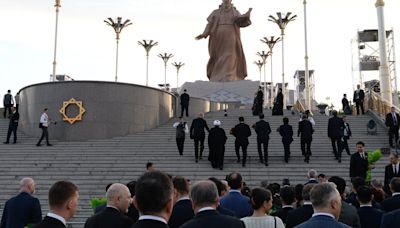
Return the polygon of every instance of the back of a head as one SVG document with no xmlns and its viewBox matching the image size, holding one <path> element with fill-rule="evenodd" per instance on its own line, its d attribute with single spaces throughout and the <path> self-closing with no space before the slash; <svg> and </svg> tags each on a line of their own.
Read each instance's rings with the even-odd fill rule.
<svg viewBox="0 0 400 228">
<path fill-rule="evenodd" d="M 227 178 L 227 181 L 230 188 L 236 190 L 241 189 L 243 180 L 241 174 L 239 173 L 234 172 L 234 173 L 229 174 Z"/>
<path fill-rule="evenodd" d="M 130 181 L 130 182 L 125 185 L 128 187 L 128 188 L 132 198 L 135 194 L 136 181 Z"/>
<path fill-rule="evenodd" d="M 239 122 L 244 122 L 244 118 L 245 117 L 241 116 L 237 119 L 239 119 Z"/>
<path fill-rule="evenodd" d="M 316 179 L 317 177 L 317 171 L 314 169 L 310 169 L 307 174 L 308 178 L 312 178 Z"/>
<path fill-rule="evenodd" d="M 63 208 L 68 201 L 77 194 L 78 190 L 79 191 L 77 186 L 73 183 L 69 181 L 59 181 L 55 183 L 54 183 L 49 190 L 48 196 L 50 209 L 53 209 L 62 210 L 66 208 Z"/>
<path fill-rule="evenodd" d="M 282 187 L 280 191 L 280 196 L 285 205 L 289 205 L 293 204 L 293 203 L 295 199 L 295 191 L 293 187 L 289 186 L 284 186 L 286 187 Z"/>
<path fill-rule="evenodd" d="M 338 113 L 336 112 L 338 111 L 334 110 L 333 109 L 332 114 L 335 118 L 336 117 Z"/>
<path fill-rule="evenodd" d="M 371 202 L 372 200 L 373 195 L 373 191 L 371 186 L 364 185 L 364 186 L 359 187 L 357 190 L 357 198 L 361 205 L 362 204 L 367 204 Z"/>
<path fill-rule="evenodd" d="M 33 179 L 29 177 L 24 177 L 26 178 L 21 179 L 20 184 L 20 189 L 21 191 L 25 191 L 31 193 L 33 193 L 35 189 L 35 183 Z"/>
<path fill-rule="evenodd" d="M 191 199 L 194 206 L 195 207 L 200 208 L 212 206 L 216 206 L 218 203 L 218 190 L 216 186 L 213 181 L 207 180 L 203 180 L 195 183 L 191 186 L 190 192 L 189 194 Z"/>
<path fill-rule="evenodd" d="M 304 186 L 302 192 L 302 198 L 306 201 L 310 201 L 310 195 L 312 188 L 317 184 L 308 184 Z"/>
<path fill-rule="evenodd" d="M 264 114 L 259 114 L 259 119 L 264 119 L 265 115 L 264 117 Z"/>
<path fill-rule="evenodd" d="M 360 177 L 353 177 L 351 181 L 353 189 L 357 190 L 360 187 L 365 185 L 366 184 L 364 178 Z"/>
<path fill-rule="evenodd" d="M 395 177 L 391 179 L 390 184 L 390 188 L 393 194 L 394 193 L 400 193 L 400 177 Z"/>
<path fill-rule="evenodd" d="M 119 183 L 113 183 L 109 188 L 106 193 L 107 203 L 107 205 L 111 205 L 116 207 L 119 208 L 119 199 L 121 199 L 125 198 L 127 194 L 131 195 L 127 186 L 123 184 Z M 127 208 L 121 208 L 125 210 Z"/>
<path fill-rule="evenodd" d="M 343 195 L 344 192 L 346 187 L 346 183 L 344 179 L 338 176 L 333 176 L 328 179 L 328 182 L 331 182 L 335 184 L 338 191 L 340 195 Z"/>
<path fill-rule="evenodd" d="M 289 122 L 289 119 L 286 117 L 283 118 L 283 123 L 286 124 L 290 123 Z"/>
<path fill-rule="evenodd" d="M 277 183 L 272 183 L 268 185 L 267 189 L 270 190 L 273 195 L 278 194 L 276 193 L 280 193 L 281 186 Z"/>
<path fill-rule="evenodd" d="M 301 201 L 303 200 L 303 196 L 302 196 L 304 185 L 302 184 L 298 184 L 294 187 L 295 193 L 295 197 L 297 201 Z"/>
<path fill-rule="evenodd" d="M 187 89 L 184 89 L 185 94 L 187 91 Z"/>
<path fill-rule="evenodd" d="M 164 210 L 168 204 L 172 199 L 173 186 L 170 178 L 165 174 L 159 171 L 145 172 L 137 181 L 135 189 L 137 206 L 139 211 L 144 215 L 149 214 L 158 213 Z"/>
<path fill-rule="evenodd" d="M 259 188 L 254 188 L 251 192 L 251 203 L 254 209 L 256 210 L 260 208 L 263 204 L 266 201 L 270 201 L 272 198 L 272 193 L 268 190 L 263 188 L 257 187 Z"/>
<path fill-rule="evenodd" d="M 225 186 L 222 181 L 214 177 L 210 177 L 209 180 L 213 182 L 216 186 L 218 191 L 218 196 L 221 197 L 223 191 L 227 191 L 226 190 Z"/>
<path fill-rule="evenodd" d="M 308 118 L 307 114 L 303 114 L 302 117 L 303 120 L 306 120 Z"/>
<path fill-rule="evenodd" d="M 175 190 L 176 189 L 181 195 L 185 195 L 189 193 L 189 184 L 186 178 L 182 176 L 177 176 L 172 179 L 173 184 Z"/>
<path fill-rule="evenodd" d="M 331 201 L 338 197 L 338 192 L 334 183 L 328 182 L 327 183 L 323 183 L 317 184 L 311 189 L 310 195 L 310 199 L 312 203 L 314 209 L 318 209 L 329 208 L 330 206 Z"/>
<path fill-rule="evenodd" d="M 150 168 L 150 171 L 153 165 L 153 163 L 151 162 L 147 162 L 146 165 L 146 170 L 149 170 Z"/>
</svg>

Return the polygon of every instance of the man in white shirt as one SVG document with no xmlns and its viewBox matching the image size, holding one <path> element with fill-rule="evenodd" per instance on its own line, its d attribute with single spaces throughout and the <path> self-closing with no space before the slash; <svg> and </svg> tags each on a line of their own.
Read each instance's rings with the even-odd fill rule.
<svg viewBox="0 0 400 228">
<path fill-rule="evenodd" d="M 79 193 L 78 187 L 74 183 L 67 181 L 59 181 L 52 185 L 49 191 L 49 202 L 50 212 L 46 215 L 41 223 L 32 228 L 67 228 L 67 221 L 73 217 L 76 211 L 78 206 Z"/>
<path fill-rule="evenodd" d="M 325 183 L 321 183 L 314 186 L 311 191 L 310 197 L 314 211 L 312 218 L 298 226 L 298 228 L 316 228 L 320 227 L 345 228 L 350 227 L 346 225 L 337 221 L 339 217 L 341 208 L 341 197 L 334 184 L 330 182 Z"/>
<path fill-rule="evenodd" d="M 134 206 L 139 210 L 140 214 L 139 220 L 135 224 L 132 228 L 168 228 L 167 223 L 171 215 L 173 208 L 174 195 L 173 194 L 173 185 L 171 179 L 165 174 L 159 171 L 145 172 L 137 181 L 135 189 L 136 194 L 133 199 Z"/>
<path fill-rule="evenodd" d="M 400 166 L 399 157 L 397 153 L 395 152 L 391 152 L 389 156 L 390 165 L 389 163 L 385 168 L 384 185 L 384 189 L 386 193 L 390 195 L 391 194 L 389 185 L 392 178 L 396 177 L 400 177 Z"/>
<path fill-rule="evenodd" d="M 50 120 L 47 113 L 48 109 L 46 108 L 45 108 L 40 118 L 39 128 L 43 129 L 42 130 L 42 134 L 36 146 L 41 146 L 41 141 L 45 138 L 46 138 L 46 142 L 47 146 L 51 146 L 53 145 L 49 143 L 48 131 L 49 123 L 50 125 Z"/>
</svg>

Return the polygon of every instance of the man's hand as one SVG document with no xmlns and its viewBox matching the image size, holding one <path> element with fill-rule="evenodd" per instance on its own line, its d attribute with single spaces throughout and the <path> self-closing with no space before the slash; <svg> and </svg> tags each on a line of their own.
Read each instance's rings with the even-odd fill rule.
<svg viewBox="0 0 400 228">
<path fill-rule="evenodd" d="M 203 34 L 201 34 L 197 36 L 194 38 L 197 40 L 199 40 L 207 37 Z"/>
</svg>

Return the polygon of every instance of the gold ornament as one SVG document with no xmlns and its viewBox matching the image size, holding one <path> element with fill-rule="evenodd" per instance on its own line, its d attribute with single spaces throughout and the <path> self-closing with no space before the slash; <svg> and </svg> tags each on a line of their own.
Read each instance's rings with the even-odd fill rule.
<svg viewBox="0 0 400 228">
<path fill-rule="evenodd" d="M 86 111 L 83 106 L 82 101 L 77 101 L 73 98 L 72 97 L 69 101 L 65 101 L 63 102 L 63 106 L 59 111 L 63 117 L 63 120 L 69 122 L 70 124 L 74 124 L 77 121 L 81 121 L 83 115 Z M 78 107 L 79 111 L 78 115 L 72 118 L 68 116 L 67 117 L 66 111 L 67 107 L 71 105 L 75 105 Z"/>
</svg>

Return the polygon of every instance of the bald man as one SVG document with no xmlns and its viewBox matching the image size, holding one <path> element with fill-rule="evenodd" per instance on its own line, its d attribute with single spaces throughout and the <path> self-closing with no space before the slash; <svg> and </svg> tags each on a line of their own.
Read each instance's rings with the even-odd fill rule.
<svg viewBox="0 0 400 228">
<path fill-rule="evenodd" d="M 32 196 L 35 191 L 35 183 L 32 178 L 26 177 L 20 181 L 20 192 L 17 196 L 13 197 L 7 201 L 4 207 L 0 228 L 23 228 L 29 224 L 35 224 L 40 223 L 42 219 L 42 215 L 40 203 L 38 199 Z"/>
<path fill-rule="evenodd" d="M 116 183 L 111 185 L 106 194 L 107 202 L 107 206 L 105 209 L 89 218 L 87 220 L 84 227 L 87 228 L 112 228 L 116 227 L 121 228 L 130 228 L 133 224 L 133 220 L 126 215 L 128 209 L 132 202 L 131 195 L 128 188 L 124 184 Z"/>
</svg>

